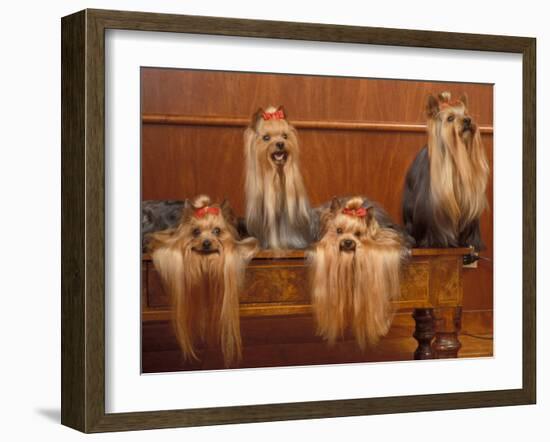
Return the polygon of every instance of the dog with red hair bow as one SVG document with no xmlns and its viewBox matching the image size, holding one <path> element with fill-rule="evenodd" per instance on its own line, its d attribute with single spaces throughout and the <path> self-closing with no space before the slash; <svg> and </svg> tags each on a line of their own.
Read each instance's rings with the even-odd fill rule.
<svg viewBox="0 0 550 442">
<path fill-rule="evenodd" d="M 299 161 L 300 151 L 296 129 L 290 124 L 282 106 L 277 107 L 269 106 L 266 110 L 260 109 L 253 115 L 251 122 L 244 135 L 246 170 L 245 192 L 246 196 L 246 227 L 250 235 L 258 238 L 263 248 L 282 249 L 304 249 L 313 241 L 314 227 L 311 222 L 311 209 L 300 170 Z"/>
<path fill-rule="evenodd" d="M 392 301 L 398 299 L 400 294 L 400 269 L 409 252 L 411 240 L 402 228 L 394 224 L 383 209 L 364 197 L 357 196 L 349 198 L 334 198 L 329 207 L 322 208 L 320 212 L 320 239 L 309 254 L 312 302 L 318 333 L 331 344 L 344 337 L 345 332 L 351 331 L 362 350 L 377 343 L 379 339 L 389 331 L 393 316 Z"/>
<path fill-rule="evenodd" d="M 414 238 L 418 247 L 472 247 L 477 251 L 484 250 L 484 245 L 481 237 L 480 222 L 481 215 L 488 206 L 486 192 L 490 169 L 478 126 L 469 112 L 466 95 L 457 100 L 451 100 L 450 92 L 443 92 L 436 97 L 429 95 L 426 109 L 427 119 L 427 145 L 421 149 L 407 172 L 403 196 L 403 221 L 408 231 Z"/>
<path fill-rule="evenodd" d="M 176 227 L 148 235 L 148 245 L 154 265 L 170 298 L 173 308 L 173 323 L 177 339 L 185 359 L 198 359 L 195 346 L 201 342 L 213 347 L 220 346 L 226 366 L 237 365 L 241 358 L 241 340 L 239 316 L 239 294 L 242 290 L 245 270 L 247 264 L 258 249 L 258 242 L 254 237 L 240 241 L 236 228 L 237 221 L 228 203 L 213 204 L 208 196 L 198 196 L 191 202 L 186 199 L 182 211 L 181 220 Z"/>
</svg>

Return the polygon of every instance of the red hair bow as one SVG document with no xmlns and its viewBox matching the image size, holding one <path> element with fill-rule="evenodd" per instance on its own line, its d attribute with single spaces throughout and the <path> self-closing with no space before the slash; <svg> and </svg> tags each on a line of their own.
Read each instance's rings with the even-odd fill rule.
<svg viewBox="0 0 550 442">
<path fill-rule="evenodd" d="M 206 206 L 199 209 L 195 210 L 194 214 L 196 218 L 201 218 L 207 215 L 208 214 L 219 215 L 220 211 L 220 209 L 215 207 L 210 207 Z"/>
<path fill-rule="evenodd" d="M 278 120 L 285 119 L 285 115 L 283 110 L 281 109 L 276 110 L 278 111 L 272 112 L 263 112 L 261 117 L 265 120 Z"/>
<path fill-rule="evenodd" d="M 361 217 L 365 217 L 367 214 L 367 209 L 363 207 L 357 209 L 345 208 L 342 211 L 342 213 L 351 216 Z"/>
</svg>

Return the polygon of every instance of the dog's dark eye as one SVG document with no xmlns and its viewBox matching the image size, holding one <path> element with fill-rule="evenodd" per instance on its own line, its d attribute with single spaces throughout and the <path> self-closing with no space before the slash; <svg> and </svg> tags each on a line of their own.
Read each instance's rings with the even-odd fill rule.
<svg viewBox="0 0 550 442">
<path fill-rule="evenodd" d="M 268 141 L 270 140 L 270 136 L 267 134 L 263 136 L 263 140 L 267 142 Z"/>
<path fill-rule="evenodd" d="M 358 238 L 361 236 L 361 232 L 360 231 L 356 231 L 354 235 Z"/>
<path fill-rule="evenodd" d="M 219 236 L 221 232 L 221 229 L 217 227 L 213 229 L 212 232 L 214 235 Z"/>
<path fill-rule="evenodd" d="M 337 228 L 336 232 L 338 233 L 336 234 L 340 234 L 339 235 L 343 233 L 343 229 L 341 228 Z"/>
<path fill-rule="evenodd" d="M 455 118 L 455 116 L 454 115 L 450 115 L 447 117 L 447 121 L 449 122 L 453 122 Z"/>
<path fill-rule="evenodd" d="M 198 228 L 194 228 L 192 231 L 192 235 L 196 237 L 197 237 L 201 234 L 201 230 Z"/>
<path fill-rule="evenodd" d="M 289 138 L 287 137 L 289 136 L 285 133 L 283 133 L 282 137 L 285 139 Z"/>
</svg>

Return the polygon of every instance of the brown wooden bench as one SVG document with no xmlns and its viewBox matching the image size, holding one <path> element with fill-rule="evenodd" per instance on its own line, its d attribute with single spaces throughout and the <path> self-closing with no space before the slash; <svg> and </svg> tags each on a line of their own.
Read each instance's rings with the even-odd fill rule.
<svg viewBox="0 0 550 442">
<path fill-rule="evenodd" d="M 396 311 L 411 310 L 415 323 L 414 330 L 409 331 L 419 344 L 411 358 L 422 359 L 457 357 L 461 345 L 458 336 L 461 325 L 461 308 L 463 296 L 462 283 L 463 256 L 471 251 L 466 248 L 451 249 L 413 249 L 409 263 L 404 268 L 401 287 L 401 299 L 395 302 Z M 303 251 L 290 251 L 275 253 L 269 250 L 263 250 L 249 263 L 245 288 L 240 298 L 240 312 L 242 320 L 258 318 L 272 319 L 273 333 L 277 332 L 277 327 L 286 334 L 284 320 L 288 320 L 288 328 L 293 329 L 292 319 L 307 317 L 311 318 L 307 272 Z M 206 364 L 183 362 L 178 353 L 170 325 L 171 314 L 169 300 L 163 289 L 158 275 L 149 256 L 143 254 L 142 265 L 142 317 L 144 346 L 145 350 L 156 349 L 154 361 L 146 361 L 147 355 L 143 356 L 144 371 L 169 371 L 175 369 L 222 368 L 221 361 L 218 357 Z M 263 355 L 257 362 L 248 361 L 247 366 L 271 366 L 292 364 L 292 358 L 287 356 L 288 362 L 274 360 L 278 357 L 275 353 L 272 360 Z M 342 362 L 356 361 L 359 356 L 349 359 L 340 348 L 339 355 L 309 357 L 313 361 Z M 314 336 L 314 324 L 309 319 L 307 327 L 311 330 L 301 330 L 300 334 L 309 333 Z M 209 353 L 211 360 L 217 349 L 203 349 L 205 358 Z M 269 325 L 261 332 L 251 332 L 247 335 L 269 334 Z M 163 369 L 162 357 L 172 358 Z M 292 341 L 299 348 L 299 337 L 293 336 Z M 246 332 L 242 337 L 246 353 L 247 337 Z M 162 343 L 162 339 L 170 341 L 170 345 Z M 250 341 L 255 341 L 252 335 Z"/>
</svg>

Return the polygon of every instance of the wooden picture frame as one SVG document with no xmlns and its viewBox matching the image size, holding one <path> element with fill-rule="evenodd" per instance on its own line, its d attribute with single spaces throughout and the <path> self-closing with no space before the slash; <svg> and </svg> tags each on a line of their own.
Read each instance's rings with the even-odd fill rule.
<svg viewBox="0 0 550 442">
<path fill-rule="evenodd" d="M 528 404 L 536 403 L 536 305 L 535 301 L 536 261 L 536 40 L 532 38 L 298 23 L 99 10 L 84 10 L 62 19 L 62 404 L 61 419 L 63 424 L 84 432 L 98 432 L 347 416 Z M 518 389 L 323 401 L 123 413 L 105 413 L 105 72 L 105 33 L 107 29 L 151 31 L 346 43 L 517 53 L 522 55 L 523 83 L 523 320 L 522 387 Z"/>
</svg>

